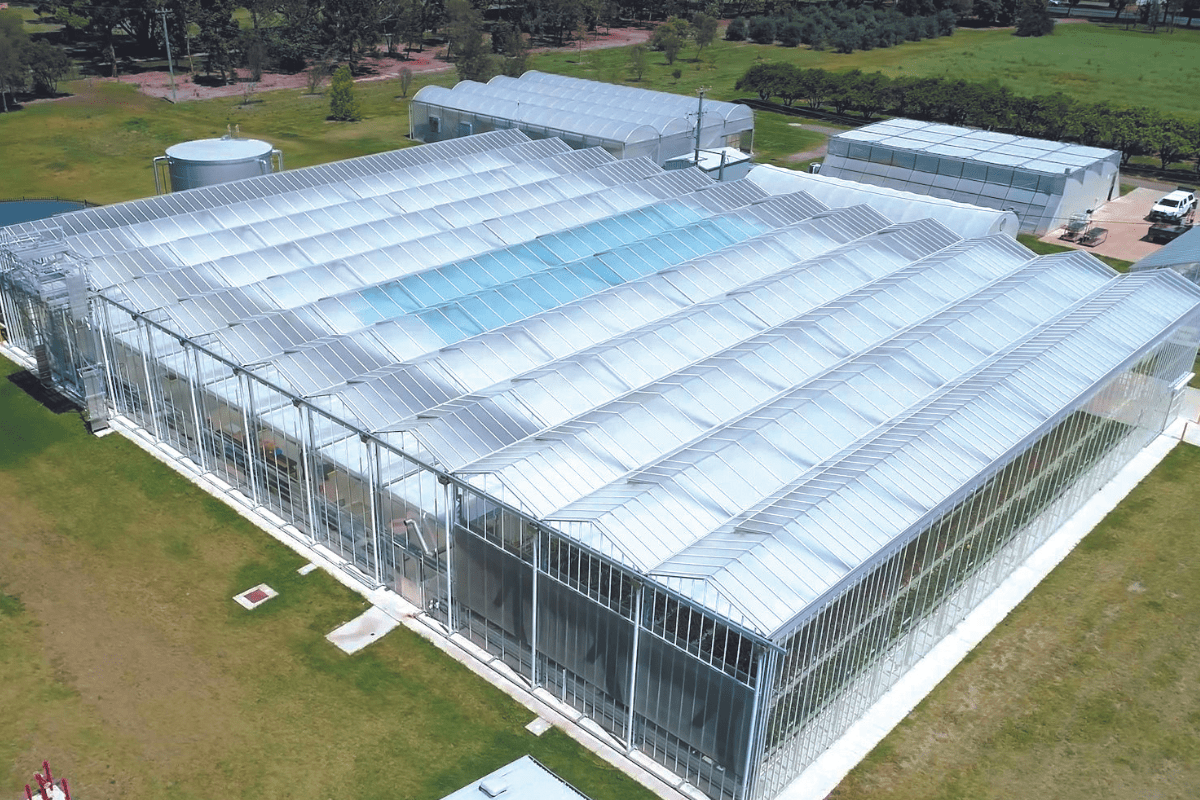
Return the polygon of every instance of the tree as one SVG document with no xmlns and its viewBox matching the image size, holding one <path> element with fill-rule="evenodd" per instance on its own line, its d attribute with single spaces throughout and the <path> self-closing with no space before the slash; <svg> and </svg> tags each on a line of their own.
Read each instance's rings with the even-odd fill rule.
<svg viewBox="0 0 1200 800">
<path fill-rule="evenodd" d="M 1149 130 L 1149 141 L 1160 161 L 1162 170 L 1168 170 L 1170 165 L 1180 160 L 1190 152 L 1191 143 L 1196 137 L 1190 126 L 1180 120 L 1156 115 L 1150 119 Z"/>
<path fill-rule="evenodd" d="M 1133 156 L 1148 155 L 1155 152 L 1151 127 L 1154 120 L 1154 114 L 1145 108 L 1136 108 L 1132 109 L 1118 109 L 1111 114 L 1108 147 L 1122 152 L 1122 165 L 1126 165 Z"/>
<path fill-rule="evenodd" d="M 861 113 L 864 120 L 870 120 L 875 114 L 888 106 L 891 100 L 891 79 L 879 72 L 868 74 L 860 75 L 856 81 L 850 101 L 850 107 Z"/>
<path fill-rule="evenodd" d="M 733 19 L 726 28 L 725 37 L 727 41 L 745 41 L 748 36 L 748 23 L 745 17 L 740 16 Z"/>
<path fill-rule="evenodd" d="M 691 26 L 691 38 L 696 42 L 698 53 L 711 44 L 715 38 L 718 27 L 718 21 L 716 17 L 701 12 L 693 15 Z"/>
<path fill-rule="evenodd" d="M 771 44 L 775 41 L 776 35 L 776 26 L 773 18 L 762 16 L 756 16 L 750 20 L 747 37 L 752 41 L 759 44 Z"/>
<path fill-rule="evenodd" d="M 664 53 L 668 64 L 673 64 L 686 43 L 692 27 L 684 20 L 676 17 L 672 17 L 656 28 L 650 41 L 651 47 Z"/>
<path fill-rule="evenodd" d="M 450 39 L 450 49 L 454 56 L 459 79 L 486 82 L 495 74 L 495 68 L 490 54 L 486 51 L 483 40 L 483 22 L 481 12 L 473 6 L 469 0 L 449 0 L 446 5 L 448 17 L 447 32 Z"/>
<path fill-rule="evenodd" d="M 190 20 L 199 26 L 200 32 L 195 45 L 199 50 L 206 53 L 205 70 L 208 75 L 216 74 L 222 84 L 236 78 L 235 59 L 231 45 L 238 41 L 240 30 L 238 24 L 233 18 L 235 7 L 235 0 L 198 0 L 192 4 L 188 14 Z"/>
<path fill-rule="evenodd" d="M 1050 35 L 1053 31 L 1055 22 L 1049 13 L 1046 0 L 1021 0 L 1017 15 L 1017 27 L 1014 35 L 1024 37 Z"/>
<path fill-rule="evenodd" d="M 795 66 L 780 62 L 754 64 L 737 82 L 734 88 L 740 91 L 755 91 L 761 100 L 767 101 L 772 96 L 789 97 L 789 90 L 792 89 L 799 71 Z M 792 94 L 791 97 L 808 96 L 804 94 Z"/>
<path fill-rule="evenodd" d="M 637 81 L 641 81 L 648 66 L 649 56 L 649 48 L 644 44 L 637 44 L 630 48 L 629 55 L 629 66 L 630 70 L 634 75 Z"/>
<path fill-rule="evenodd" d="M 493 31 L 492 40 L 493 49 L 500 57 L 500 73 L 511 77 L 518 77 L 526 71 L 528 58 L 528 46 L 523 33 L 518 27 L 506 22 L 500 22 Z"/>
<path fill-rule="evenodd" d="M 400 70 L 399 79 L 403 97 L 407 97 L 410 88 L 413 80 L 413 73 L 411 69 L 407 67 L 405 67 Z"/>
<path fill-rule="evenodd" d="M 413 49 L 414 43 L 421 41 L 424 33 L 424 4 L 419 0 L 398 0 L 392 7 L 394 36 L 405 45 L 402 58 L 407 59 L 409 51 Z"/>
<path fill-rule="evenodd" d="M 161 47 L 161 25 L 155 11 L 161 5 L 157 0 L 49 0 L 38 4 L 35 9 L 40 13 L 54 16 L 57 20 L 69 25 L 77 32 L 82 24 L 101 40 L 102 49 L 110 49 L 113 44 L 113 28 L 121 29 L 134 40 L 134 48 L 139 53 L 146 54 L 153 53 Z"/>
<path fill-rule="evenodd" d="M 352 74 L 356 74 L 363 53 L 373 48 L 380 34 L 380 10 L 377 0 L 325 0 L 323 10 L 323 30 L 326 40 L 333 51 L 346 59 Z"/>
<path fill-rule="evenodd" d="M 25 62 L 30 69 L 35 92 L 53 95 L 57 93 L 57 82 L 71 73 L 72 63 L 63 49 L 44 40 L 30 43 L 25 49 Z"/>
<path fill-rule="evenodd" d="M 786 47 L 796 47 L 804 40 L 804 29 L 801 23 L 795 20 L 784 23 L 779 29 L 778 36 L 780 44 Z"/>
<path fill-rule="evenodd" d="M 23 59 L 23 52 L 28 43 L 28 36 L 24 29 L 24 22 L 19 12 L 12 10 L 0 10 L 0 104 L 6 113 L 8 109 L 8 95 L 24 89 L 28 74 L 28 70 Z"/>
<path fill-rule="evenodd" d="M 330 105 L 330 119 L 345 121 L 356 121 L 361 119 L 361 106 L 355 94 L 352 72 L 347 65 L 342 65 L 334 72 L 329 89 Z"/>
</svg>

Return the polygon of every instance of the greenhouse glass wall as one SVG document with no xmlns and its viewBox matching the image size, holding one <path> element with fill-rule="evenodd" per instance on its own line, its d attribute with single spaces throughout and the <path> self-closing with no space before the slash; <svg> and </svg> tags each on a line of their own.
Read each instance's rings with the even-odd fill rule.
<svg viewBox="0 0 1200 800">
<path fill-rule="evenodd" d="M 645 157 L 660 165 L 677 156 L 694 153 L 697 146 L 697 120 L 699 116 L 699 148 L 733 147 L 750 153 L 753 142 L 753 111 L 747 106 L 720 101 L 704 100 L 702 110 L 698 98 L 530 71 L 517 78 L 497 76 L 486 84 L 463 80 L 452 88 L 428 85 L 415 94 L 410 107 L 410 137 L 423 142 L 434 142 L 500 129 L 516 128 L 532 138 L 559 138 L 576 149 L 600 147 L 620 159 Z"/>
<path fill-rule="evenodd" d="M 677 171 L 507 130 L 85 211 L 0 230 L 0 295 L 11 352 L 83 403 L 95 427 L 116 416 L 148 433 L 190 468 L 217 477 L 281 519 L 299 541 L 332 553 L 364 585 L 394 589 L 447 631 L 468 637 L 528 682 L 589 717 L 628 752 L 642 751 L 712 798 L 773 798 L 1173 417 L 1200 339 L 1200 289 L 1169 270 L 1122 277 L 1082 251 L 1038 257 L 1002 233 L 965 239 L 934 219 L 894 222 L 868 206 L 833 207 L 808 192 L 773 194 L 746 180 L 718 184 L 694 169 Z"/>
<path fill-rule="evenodd" d="M 1094 210 L 1119 195 L 1120 152 L 1111 150 L 1015 136 L 996 132 L 897 118 L 839 134 L 830 140 L 827 157 L 822 165 L 822 175 L 929 195 L 985 207 L 1013 211 L 1021 221 L 1021 231 L 1040 234 L 1064 225 L 1074 214 Z"/>
</svg>

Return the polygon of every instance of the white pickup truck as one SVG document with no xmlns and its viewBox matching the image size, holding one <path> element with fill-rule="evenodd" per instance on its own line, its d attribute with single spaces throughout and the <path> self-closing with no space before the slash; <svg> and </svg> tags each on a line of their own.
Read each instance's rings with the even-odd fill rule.
<svg viewBox="0 0 1200 800">
<path fill-rule="evenodd" d="M 1196 210 L 1197 201 L 1194 192 L 1189 189 L 1181 188 L 1166 195 L 1157 201 L 1151 209 L 1149 217 L 1151 221 L 1159 221 L 1179 223 L 1183 221 Z"/>
</svg>

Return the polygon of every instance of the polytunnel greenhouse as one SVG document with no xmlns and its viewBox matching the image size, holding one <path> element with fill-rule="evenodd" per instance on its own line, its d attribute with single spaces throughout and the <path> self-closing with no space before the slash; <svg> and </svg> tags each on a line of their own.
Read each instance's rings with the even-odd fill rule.
<svg viewBox="0 0 1200 800">
<path fill-rule="evenodd" d="M 452 88 L 426 86 L 415 94 L 410 106 L 410 137 L 423 142 L 434 142 L 495 130 L 515 128 L 532 138 L 559 138 L 576 149 L 601 147 L 620 159 L 645 157 L 660 165 L 672 158 L 694 152 L 697 145 L 697 116 L 700 120 L 699 141 L 700 148 L 736 147 L 749 153 L 753 142 L 753 111 L 747 106 L 720 101 L 705 100 L 701 109 L 698 98 L 530 71 L 517 78 L 498 76 L 487 83 L 461 81 Z"/>
<path fill-rule="evenodd" d="M 831 206 L 811 192 L 774 194 L 747 180 L 719 184 L 702 175 L 507 130 L 99 208 L 0 229 L 0 293 L 11 353 L 88 407 L 92 425 L 137 426 L 190 468 L 216 476 L 283 521 L 298 541 L 333 552 L 364 585 L 394 589 L 446 632 L 467 637 L 536 688 L 590 718 L 624 751 L 645 753 L 711 798 L 774 798 L 1172 418 L 1197 352 L 1200 289 L 1169 270 L 1121 276 L 1082 251 L 1038 257 L 1004 233 L 965 238 L 933 218 L 895 222 L 867 205 Z"/>
<path fill-rule="evenodd" d="M 1119 170 L 1122 156 L 1118 151 L 908 119 L 895 118 L 841 133 L 830 139 L 827 156 L 820 169 L 823 175 L 943 198 L 985 207 L 1013 211 L 1020 220 L 1022 231 L 1040 235 L 1066 224 L 1072 215 L 1096 209 L 1119 195 Z"/>
</svg>

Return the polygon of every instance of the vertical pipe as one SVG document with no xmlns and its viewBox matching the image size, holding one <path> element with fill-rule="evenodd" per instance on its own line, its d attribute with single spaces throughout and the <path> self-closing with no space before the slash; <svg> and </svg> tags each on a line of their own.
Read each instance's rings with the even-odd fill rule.
<svg viewBox="0 0 1200 800">
<path fill-rule="evenodd" d="M 701 143 L 702 115 L 703 115 L 703 102 L 706 89 L 702 87 L 698 90 L 699 96 L 699 101 L 696 127 L 694 164 L 699 168 L 699 158 Z"/>
<path fill-rule="evenodd" d="M 642 607 L 644 591 L 644 586 L 635 584 L 635 597 L 633 638 L 631 650 L 631 657 L 630 680 L 628 698 L 627 731 L 626 744 L 629 751 L 635 750 L 636 745 L 634 740 L 635 722 L 635 702 L 637 682 L 637 674 L 640 638 L 640 632 L 643 621 Z"/>
<path fill-rule="evenodd" d="M 540 529 L 535 528 L 533 547 L 532 579 L 533 583 L 531 593 L 531 671 L 530 676 L 532 688 L 537 688 L 538 684 L 537 674 L 538 636 L 539 606 L 538 602 L 539 596 L 538 589 L 540 565 L 541 540 L 542 534 Z"/>
<path fill-rule="evenodd" d="M 439 476 L 438 480 L 442 485 L 444 490 L 446 551 L 445 563 L 446 573 L 446 601 L 447 627 L 448 635 L 452 635 L 455 631 L 453 594 L 453 585 L 455 578 L 453 566 L 452 496 L 450 479 L 446 476 Z"/>
<path fill-rule="evenodd" d="M 767 696 L 763 691 L 764 686 L 771 686 L 774 670 L 768 668 L 768 656 L 772 657 L 770 662 L 772 666 L 778 657 L 766 648 L 762 648 L 759 654 L 751 717 L 748 733 L 745 765 L 743 771 L 742 799 L 751 797 L 756 771 L 755 760 L 757 755 L 761 755 L 761 745 L 766 737 L 759 732 L 760 720 L 764 728 L 768 716 L 765 708 L 762 708 Z"/>
<path fill-rule="evenodd" d="M 160 15 L 163 27 L 167 53 L 172 93 L 172 102 L 177 103 L 176 87 L 173 69 L 173 64 L 170 43 L 169 33 L 167 27 L 166 16 L 172 12 L 167 9 L 159 9 L 154 12 Z"/>
<path fill-rule="evenodd" d="M 163 189 L 165 182 L 162 177 L 162 162 L 167 160 L 167 156 L 158 156 L 153 158 L 152 163 L 152 169 L 154 174 L 156 194 L 161 196 L 164 192 Z"/>
</svg>

